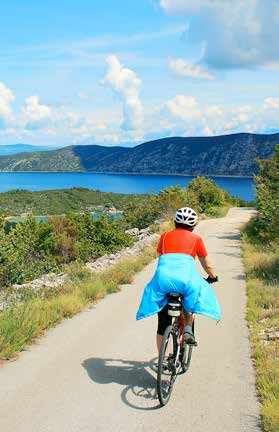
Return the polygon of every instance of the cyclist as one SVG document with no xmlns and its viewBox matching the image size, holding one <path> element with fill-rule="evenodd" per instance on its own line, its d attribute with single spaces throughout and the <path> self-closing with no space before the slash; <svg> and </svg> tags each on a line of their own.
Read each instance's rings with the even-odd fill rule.
<svg viewBox="0 0 279 432">
<path fill-rule="evenodd" d="M 175 230 L 163 233 L 160 239 L 157 250 L 159 254 L 159 259 L 157 268 L 154 276 L 150 282 L 146 285 L 139 310 L 137 314 L 137 320 L 158 313 L 157 347 L 159 351 L 163 335 L 166 328 L 171 322 L 171 317 L 168 316 L 167 307 L 167 294 L 170 292 L 176 292 L 184 295 L 183 304 L 185 310 L 184 317 L 185 322 L 184 335 L 186 342 L 195 345 L 196 343 L 195 338 L 192 332 L 193 314 L 194 312 L 206 315 L 214 319 L 219 320 L 221 316 L 221 311 L 220 306 L 213 290 L 208 281 L 211 282 L 217 281 L 217 277 L 213 267 L 208 256 L 207 250 L 201 237 L 193 233 L 194 228 L 198 222 L 198 217 L 195 211 L 188 207 L 184 207 L 177 210 L 175 214 Z M 195 269 L 194 260 L 197 255 L 202 266 L 208 275 L 207 281 Z"/>
</svg>

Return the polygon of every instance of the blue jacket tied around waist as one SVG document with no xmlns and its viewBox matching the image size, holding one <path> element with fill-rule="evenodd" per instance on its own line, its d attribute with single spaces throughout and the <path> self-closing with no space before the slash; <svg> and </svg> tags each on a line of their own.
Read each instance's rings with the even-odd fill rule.
<svg viewBox="0 0 279 432">
<path fill-rule="evenodd" d="M 137 320 L 148 317 L 160 311 L 167 303 L 167 294 L 171 292 L 176 292 L 184 295 L 183 306 L 186 311 L 206 315 L 216 320 L 220 320 L 221 314 L 221 309 L 217 298 L 211 285 L 206 282 L 196 269 L 194 259 L 192 256 L 180 253 L 171 253 L 161 255 L 159 259 L 156 271 L 151 281 L 146 285 L 137 315 Z"/>
</svg>

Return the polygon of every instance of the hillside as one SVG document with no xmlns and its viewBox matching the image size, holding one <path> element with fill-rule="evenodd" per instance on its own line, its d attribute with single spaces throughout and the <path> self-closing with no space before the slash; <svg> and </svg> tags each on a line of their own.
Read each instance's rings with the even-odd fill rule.
<svg viewBox="0 0 279 432">
<path fill-rule="evenodd" d="M 0 171 L 79 171 L 111 173 L 137 173 L 170 174 L 217 175 L 252 176 L 257 170 L 256 159 L 267 159 L 274 153 L 275 144 L 279 143 L 279 133 L 266 135 L 241 133 L 237 134 L 212 137 L 193 137 L 187 138 L 181 137 L 165 138 L 147 142 L 132 148 L 122 147 L 107 147 L 95 145 L 71 146 L 56 150 L 27 153 L 0 157 Z"/>
<path fill-rule="evenodd" d="M 142 194 L 122 194 L 93 190 L 78 188 L 38 191 L 16 190 L 0 193 L 0 213 L 5 216 L 14 215 L 19 215 L 22 213 L 32 211 L 33 215 L 60 214 L 71 212 L 77 212 L 92 211 L 96 210 L 98 206 L 114 207 L 120 210 L 130 202 L 138 202 L 146 197 Z"/>
</svg>

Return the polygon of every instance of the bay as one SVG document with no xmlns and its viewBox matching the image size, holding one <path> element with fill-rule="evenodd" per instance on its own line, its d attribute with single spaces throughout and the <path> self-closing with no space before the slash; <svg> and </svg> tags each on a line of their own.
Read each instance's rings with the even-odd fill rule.
<svg viewBox="0 0 279 432">
<path fill-rule="evenodd" d="M 143 193 L 158 192 L 162 189 L 178 184 L 185 188 L 194 177 L 190 176 L 158 175 L 105 174 L 70 172 L 0 172 L 0 192 L 4 192 L 13 189 L 23 189 L 33 191 L 55 189 L 62 189 L 76 187 L 81 187 L 98 190 L 105 192 L 110 192 L 125 193 L 129 194 L 134 193 Z M 212 177 L 215 182 L 222 188 L 230 192 L 237 197 L 250 201 L 254 200 L 254 187 L 252 178 Z"/>
</svg>

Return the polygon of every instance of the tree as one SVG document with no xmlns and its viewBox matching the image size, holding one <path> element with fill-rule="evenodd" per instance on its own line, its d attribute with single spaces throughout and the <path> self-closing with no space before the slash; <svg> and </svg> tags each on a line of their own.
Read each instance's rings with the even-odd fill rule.
<svg viewBox="0 0 279 432">
<path fill-rule="evenodd" d="M 188 186 L 188 190 L 194 192 L 198 199 L 201 208 L 201 212 L 205 212 L 209 210 L 213 207 L 223 206 L 229 198 L 229 194 L 221 189 L 216 184 L 212 179 L 201 176 L 198 176 L 190 182 Z"/>
<path fill-rule="evenodd" d="M 124 210 L 124 220 L 128 228 L 132 228 L 136 227 L 140 229 L 145 228 L 151 224 L 159 217 L 160 217 L 162 212 L 158 204 L 157 195 L 150 195 L 149 197 L 136 203 L 137 202 L 132 202 L 127 205 Z"/>
<path fill-rule="evenodd" d="M 162 209 L 165 214 L 172 215 L 176 209 L 183 207 L 193 207 L 198 213 L 200 210 L 200 206 L 197 194 L 193 191 L 184 189 L 179 185 L 175 185 L 177 186 L 172 186 L 168 189 L 161 190 L 158 197 L 158 201 Z"/>
<path fill-rule="evenodd" d="M 258 226 L 261 237 L 265 237 L 268 239 L 278 239 L 279 235 L 279 145 L 277 145 L 275 149 L 275 154 L 271 159 L 265 160 L 259 160 L 258 162 L 260 169 L 259 174 L 255 176 L 256 192 L 256 199 L 259 216 Z"/>
</svg>

